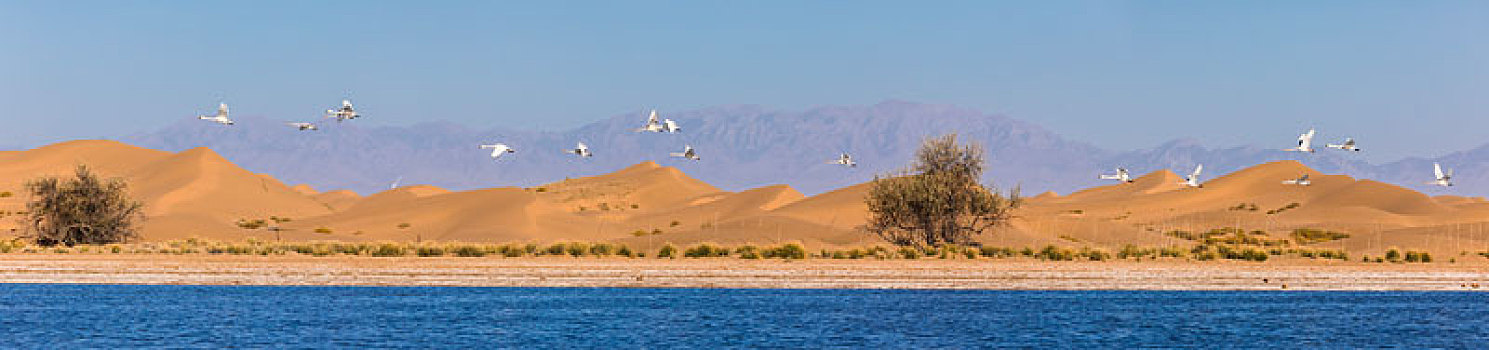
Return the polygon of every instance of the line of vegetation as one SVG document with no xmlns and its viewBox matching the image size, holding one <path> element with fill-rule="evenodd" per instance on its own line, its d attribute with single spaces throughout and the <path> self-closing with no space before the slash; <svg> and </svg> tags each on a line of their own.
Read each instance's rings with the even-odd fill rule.
<svg viewBox="0 0 1489 350">
<path fill-rule="evenodd" d="M 1236 206 L 1228 207 L 1228 210 L 1237 211 L 1257 211 L 1259 210 L 1258 206 L 1254 203 L 1246 203 L 1238 203 Z"/>
<path fill-rule="evenodd" d="M 1291 237 L 1300 244 L 1308 244 L 1324 242 L 1348 238 L 1350 235 L 1343 233 L 1313 229 L 1305 229 L 1301 228 L 1295 230 L 1291 233 Z"/>
<path fill-rule="evenodd" d="M 1269 210 L 1265 213 L 1269 215 L 1279 214 L 1285 211 L 1297 208 L 1301 205 L 1296 202 L 1292 202 L 1280 208 Z"/>
<path fill-rule="evenodd" d="M 1266 261 L 1266 256 L 1292 256 L 1320 259 L 1346 259 L 1343 251 L 1320 249 L 1263 249 L 1220 245 L 1199 245 L 1188 249 L 1176 246 L 1147 248 L 1130 245 L 1113 254 L 1101 248 L 1048 246 L 1039 249 L 945 244 L 933 247 L 903 247 L 871 246 L 858 248 L 809 251 L 801 244 L 791 243 L 773 246 L 741 245 L 732 247 L 708 243 L 681 248 L 670 244 L 664 245 L 653 254 L 621 244 L 610 243 L 562 242 L 543 245 L 527 243 L 393 242 L 338 242 L 332 241 L 280 242 L 251 239 L 241 242 L 227 242 L 192 239 L 143 243 L 61 246 L 48 247 L 18 239 L 0 242 L 0 253 L 49 254 L 70 254 L 249 255 L 272 256 L 294 255 L 322 257 L 332 256 L 391 257 L 579 257 L 644 258 L 649 256 L 666 259 L 687 258 L 788 259 L 874 259 L 878 260 L 951 259 L 993 259 L 1022 258 L 1052 261 L 1104 261 L 1114 259 L 1149 260 L 1161 258 L 1205 260 L 1224 259 Z M 1411 251 L 1406 253 L 1388 253 L 1393 262 L 1431 262 L 1431 257 L 1424 252 Z"/>
</svg>

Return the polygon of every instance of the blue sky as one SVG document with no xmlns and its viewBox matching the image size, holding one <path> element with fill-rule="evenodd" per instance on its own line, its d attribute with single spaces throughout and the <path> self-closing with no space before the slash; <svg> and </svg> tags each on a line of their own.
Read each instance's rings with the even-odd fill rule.
<svg viewBox="0 0 1489 350">
<path fill-rule="evenodd" d="M 1444 154 L 1489 142 L 1489 1 L 1025 1 L 553 1 L 507 2 L 247 1 L 0 1 L 0 145 L 32 145 L 64 139 L 113 136 L 152 129 L 211 110 L 218 100 L 228 101 L 236 114 L 291 120 L 312 118 L 344 97 L 354 99 L 372 124 L 403 125 L 442 120 L 484 127 L 563 129 L 648 107 L 676 110 L 724 104 L 755 104 L 791 110 L 818 105 L 868 104 L 894 99 L 967 106 L 1032 121 L 1066 136 L 1114 149 L 1150 147 L 1177 137 L 1194 137 L 1216 147 L 1244 144 L 1287 146 L 1304 128 L 1318 126 L 1323 138 L 1359 137 L 1372 161 Z"/>
</svg>

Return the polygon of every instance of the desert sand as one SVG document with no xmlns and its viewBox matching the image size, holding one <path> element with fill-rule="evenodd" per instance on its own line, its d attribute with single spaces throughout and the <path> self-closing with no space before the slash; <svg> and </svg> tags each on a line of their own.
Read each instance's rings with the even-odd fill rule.
<svg viewBox="0 0 1489 350">
<path fill-rule="evenodd" d="M 19 235 L 17 213 L 25 208 L 24 181 L 42 176 L 66 176 L 79 164 L 87 165 L 104 175 L 125 180 L 133 196 L 145 204 L 144 242 L 196 238 L 218 241 L 269 240 L 308 241 L 436 241 L 545 243 L 571 241 L 620 243 L 649 252 L 664 244 L 685 246 L 708 242 L 727 245 L 801 243 L 809 250 L 859 247 L 883 243 L 859 228 L 869 216 L 862 199 L 870 186 L 861 184 L 808 197 L 784 184 L 736 192 L 724 191 L 673 168 L 646 161 L 605 175 L 571 179 L 529 188 L 505 187 L 456 192 L 428 185 L 410 185 L 364 196 L 347 191 L 285 184 L 269 176 L 246 171 L 211 150 L 198 148 L 175 153 L 145 149 L 112 141 L 83 140 L 61 143 L 25 151 L 0 153 L 0 191 L 15 194 L 0 199 L 0 239 Z M 1438 258 L 1484 259 L 1471 253 L 1489 251 L 1489 202 L 1477 197 L 1432 196 L 1390 184 L 1338 175 L 1322 174 L 1291 160 L 1259 165 L 1210 180 L 1201 188 L 1185 188 L 1174 173 L 1165 170 L 1144 175 L 1132 183 L 1103 186 L 1065 195 L 1047 193 L 1030 199 L 1010 224 L 977 237 L 984 245 L 1013 248 L 1054 246 L 1102 249 L 1114 253 L 1125 245 L 1189 247 L 1197 243 L 1166 234 L 1176 230 L 1198 232 L 1233 226 L 1271 240 L 1285 240 L 1295 228 L 1340 232 L 1349 236 L 1295 247 L 1347 251 L 1352 258 L 1381 256 L 1389 249 L 1428 251 Z M 243 228 L 238 222 L 279 218 L 281 224 Z M 1305 173 L 1315 182 L 1307 187 L 1280 184 Z"/>
<path fill-rule="evenodd" d="M 789 288 L 1054 290 L 1426 290 L 1459 291 L 1489 290 L 1489 268 L 1478 266 L 1294 262 L 1289 264 L 1266 264 L 1242 262 L 1047 262 L 1035 260 L 741 260 L 729 258 L 694 259 L 552 258 L 393 258 L 285 256 L 215 256 L 0 254 L 0 282 L 20 283 L 248 285 L 309 285 L 689 288 Z"/>
</svg>

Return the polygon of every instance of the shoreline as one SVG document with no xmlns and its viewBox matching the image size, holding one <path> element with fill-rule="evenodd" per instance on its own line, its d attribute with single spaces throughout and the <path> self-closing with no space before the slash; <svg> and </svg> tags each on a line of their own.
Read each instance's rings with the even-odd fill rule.
<svg viewBox="0 0 1489 350">
<path fill-rule="evenodd" d="M 1285 290 L 1334 291 L 1489 291 L 1489 266 L 1478 264 L 1365 264 L 1342 262 L 1247 263 L 1243 262 L 1133 261 L 1078 262 L 1023 259 L 975 260 L 745 260 L 729 258 L 659 259 L 538 257 L 534 258 L 238 256 L 226 255 L 102 255 L 0 254 L 0 283 L 47 284 L 226 285 L 281 286 L 403 286 L 685 288 L 774 289 L 950 289 L 977 290 Z"/>
</svg>

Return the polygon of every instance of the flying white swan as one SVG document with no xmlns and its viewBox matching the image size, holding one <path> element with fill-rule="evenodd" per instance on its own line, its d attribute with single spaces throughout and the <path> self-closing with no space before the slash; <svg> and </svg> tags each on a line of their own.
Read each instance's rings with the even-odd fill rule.
<svg viewBox="0 0 1489 350">
<path fill-rule="evenodd" d="M 328 109 L 326 118 L 333 118 L 340 122 L 347 120 L 355 119 L 360 117 L 353 107 L 352 103 L 348 100 L 343 100 L 342 106 L 338 109 Z"/>
<path fill-rule="evenodd" d="M 593 155 L 585 143 L 579 142 L 575 148 L 563 151 L 566 153 L 573 154 L 582 157 L 590 157 Z"/>
<path fill-rule="evenodd" d="M 1105 180 L 1116 180 L 1120 181 L 1124 183 L 1130 183 L 1134 181 L 1130 176 L 1129 172 L 1125 168 L 1119 167 L 1116 170 L 1116 174 L 1110 174 L 1112 175 L 1105 174 L 1099 175 L 1099 178 Z"/>
<path fill-rule="evenodd" d="M 229 117 L 229 111 L 228 106 L 224 103 L 220 103 L 217 114 L 213 116 L 201 115 L 197 117 L 201 120 L 205 120 L 224 125 L 234 125 L 234 122 Z"/>
<path fill-rule="evenodd" d="M 507 153 L 515 153 L 515 149 L 512 148 L 507 145 L 500 143 L 488 145 L 480 145 L 480 149 L 492 149 L 491 158 L 496 159 Z"/>
<path fill-rule="evenodd" d="M 697 154 L 695 150 L 689 145 L 685 145 L 684 151 L 679 153 L 669 153 L 673 157 L 678 157 L 696 161 L 702 159 Z"/>
<path fill-rule="evenodd" d="M 296 128 L 301 131 L 314 130 L 318 130 L 317 125 L 313 123 L 303 122 L 291 122 L 285 124 Z"/>
<path fill-rule="evenodd" d="M 840 154 L 837 160 L 828 161 L 827 164 L 832 164 L 841 165 L 849 167 L 856 167 L 857 164 L 849 153 L 844 152 Z"/>
<path fill-rule="evenodd" d="M 678 123 L 670 119 L 663 119 L 659 118 L 657 110 L 651 110 L 648 120 L 642 127 L 635 130 L 637 132 L 678 133 L 680 130 Z"/>
<path fill-rule="evenodd" d="M 1340 149 L 1341 150 L 1353 151 L 1357 152 L 1361 150 L 1356 146 L 1356 142 L 1352 138 L 1348 138 L 1341 144 L 1327 144 L 1326 146 L 1330 148 Z"/>
<path fill-rule="evenodd" d="M 1312 185 L 1308 174 L 1303 174 L 1300 178 L 1282 181 L 1282 184 L 1291 185 L 1307 186 Z"/>
<path fill-rule="evenodd" d="M 1200 163 L 1191 174 L 1187 176 L 1185 181 L 1180 183 L 1181 184 L 1190 187 L 1201 188 L 1204 186 L 1200 181 L 1200 175 L 1204 166 Z"/>
<path fill-rule="evenodd" d="M 1284 149 L 1286 151 L 1292 151 L 1312 153 L 1316 151 L 1312 147 L 1312 141 L 1315 135 L 1315 130 L 1311 128 L 1308 132 L 1301 134 L 1298 140 L 1298 145 L 1296 148 Z"/>
<path fill-rule="evenodd" d="M 1453 169 L 1448 169 L 1446 173 L 1445 173 L 1439 163 L 1434 163 L 1434 167 L 1435 181 L 1426 182 L 1426 184 L 1431 185 L 1447 187 L 1451 187 L 1453 185 L 1451 181 L 1453 174 Z"/>
</svg>

